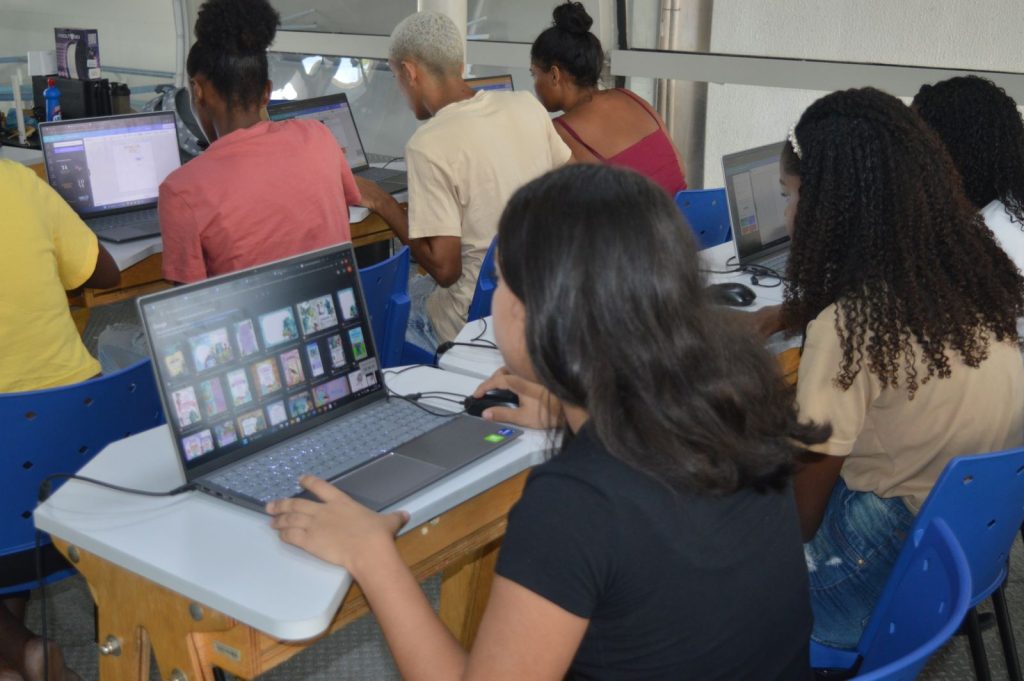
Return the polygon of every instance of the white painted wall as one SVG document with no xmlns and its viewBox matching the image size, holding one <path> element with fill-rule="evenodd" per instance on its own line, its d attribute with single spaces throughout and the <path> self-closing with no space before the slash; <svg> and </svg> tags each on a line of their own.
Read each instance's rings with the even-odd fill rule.
<svg viewBox="0 0 1024 681">
<path fill-rule="evenodd" d="M 1024 51 L 1020 46 L 1024 32 L 1024 11 L 1019 0 L 774 0 L 770 3 L 747 0 L 715 0 L 710 48 L 713 52 L 911 65 L 1024 72 Z M 722 186 L 720 158 L 726 153 L 781 140 L 806 107 L 825 93 L 749 86 L 713 84 L 709 86 L 705 153 L 705 187 Z"/>
</svg>

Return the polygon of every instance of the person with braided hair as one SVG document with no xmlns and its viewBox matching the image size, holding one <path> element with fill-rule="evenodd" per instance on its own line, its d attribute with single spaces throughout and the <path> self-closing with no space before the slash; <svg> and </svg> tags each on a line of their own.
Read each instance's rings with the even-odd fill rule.
<svg viewBox="0 0 1024 681">
<path fill-rule="evenodd" d="M 271 92 L 266 51 L 274 39 L 280 17 L 267 0 L 209 0 L 200 7 L 195 27 L 196 40 L 187 57 L 193 111 L 211 145 L 204 153 L 168 176 L 160 188 L 159 209 L 164 248 L 163 277 L 176 282 L 188 283 L 350 240 L 348 208 L 362 199 L 343 152 L 328 129 L 316 120 L 272 122 L 260 118 Z"/>
<path fill-rule="evenodd" d="M 912 107 L 943 141 L 962 179 L 967 197 L 981 213 L 986 224 L 1018 268 L 1024 270 L 1024 121 L 1015 101 L 1001 88 L 989 80 L 975 76 L 954 77 L 936 84 L 922 86 L 913 101 Z"/>
<path fill-rule="evenodd" d="M 780 180 L 788 200 L 786 219 L 793 238 L 781 318 L 787 330 L 805 333 L 796 393 L 801 419 L 832 425 L 832 435 L 803 458 L 794 483 L 804 538 L 815 620 L 813 638 L 829 645 L 851 648 L 857 643 L 915 515 L 946 464 L 952 457 L 999 450 L 1024 443 L 1024 370 L 1015 320 L 1024 313 L 1024 279 L 998 245 L 961 189 L 951 159 L 935 133 L 896 98 L 870 87 L 831 93 L 809 106 L 791 132 L 782 152 Z"/>
</svg>

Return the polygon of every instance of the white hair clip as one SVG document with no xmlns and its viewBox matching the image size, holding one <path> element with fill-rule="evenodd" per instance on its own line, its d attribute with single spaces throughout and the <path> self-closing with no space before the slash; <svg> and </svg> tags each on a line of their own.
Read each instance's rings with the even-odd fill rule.
<svg viewBox="0 0 1024 681">
<path fill-rule="evenodd" d="M 801 148 L 797 140 L 795 128 L 796 128 L 796 123 L 789 129 L 788 136 L 788 140 L 792 147 L 798 159 L 802 160 L 803 153 Z"/>
</svg>

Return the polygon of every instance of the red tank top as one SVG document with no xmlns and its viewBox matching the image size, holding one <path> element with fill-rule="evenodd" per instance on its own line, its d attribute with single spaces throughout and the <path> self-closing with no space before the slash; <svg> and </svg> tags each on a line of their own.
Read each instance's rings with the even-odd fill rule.
<svg viewBox="0 0 1024 681">
<path fill-rule="evenodd" d="M 554 119 L 554 123 L 562 127 L 578 142 L 603 163 L 630 168 L 646 176 L 658 184 L 671 196 L 687 187 L 672 141 L 659 124 L 657 129 L 634 144 L 613 156 L 606 158 L 583 140 L 569 124 L 564 121 L 562 117 Z M 625 89 L 617 89 L 633 99 L 658 123 L 657 117 L 640 101 L 638 96 Z"/>
</svg>

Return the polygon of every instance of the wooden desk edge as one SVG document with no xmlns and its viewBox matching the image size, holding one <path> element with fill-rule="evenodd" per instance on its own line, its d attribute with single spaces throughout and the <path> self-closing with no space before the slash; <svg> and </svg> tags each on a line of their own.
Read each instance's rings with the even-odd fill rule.
<svg viewBox="0 0 1024 681">
<path fill-rule="evenodd" d="M 98 608 L 98 639 L 102 643 L 112 636 L 118 640 L 121 654 L 100 656 L 100 677 L 103 681 L 148 680 L 150 644 L 162 677 L 213 680 L 214 666 L 247 680 L 274 668 L 318 640 L 337 631 L 369 611 L 359 586 L 353 586 L 326 632 L 307 641 L 282 641 L 75 547 L 73 560 L 70 544 L 54 536 L 54 545 L 83 573 Z M 508 512 L 520 496 L 529 471 L 524 471 L 403 535 L 396 541 L 400 552 L 419 581 L 443 571 L 441 617 L 458 640 L 468 647 L 472 642 L 489 595 L 497 551 L 505 531 Z"/>
</svg>

